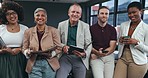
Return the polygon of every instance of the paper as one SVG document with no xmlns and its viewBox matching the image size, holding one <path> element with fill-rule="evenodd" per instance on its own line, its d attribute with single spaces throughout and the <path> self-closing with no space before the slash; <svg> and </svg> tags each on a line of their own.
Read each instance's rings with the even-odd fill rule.
<svg viewBox="0 0 148 78">
<path fill-rule="evenodd" d="M 6 45 L 1 37 L 0 38 L 0 49 L 7 47 L 6 46 Z"/>
</svg>

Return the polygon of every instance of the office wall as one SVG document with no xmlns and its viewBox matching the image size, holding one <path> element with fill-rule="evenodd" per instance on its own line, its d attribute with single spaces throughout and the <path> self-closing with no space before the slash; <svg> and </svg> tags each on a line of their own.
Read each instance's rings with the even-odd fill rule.
<svg viewBox="0 0 148 78">
<path fill-rule="evenodd" d="M 43 2 L 37 2 L 25 1 L 21 0 L 19 1 L 15 1 L 17 2 L 23 6 L 24 8 L 25 19 L 22 23 L 30 27 L 34 26 L 34 21 L 33 14 L 34 10 L 38 7 L 42 7 L 46 9 L 48 14 L 48 20 L 47 25 L 51 25 L 55 27 L 57 27 L 58 23 L 61 21 L 68 19 L 68 14 L 67 16 L 68 10 L 68 9 L 71 4 L 65 3 L 59 3 Z M 81 20 L 83 20 L 85 22 L 90 23 L 90 6 L 95 4 L 97 3 L 101 3 L 106 1 L 110 1 L 108 0 L 90 0 L 90 1 L 82 3 L 80 3 L 81 6 L 83 11 L 82 14 Z"/>
<path fill-rule="evenodd" d="M 67 15 L 69 7 L 71 4 L 59 3 L 55 3 L 41 2 L 28 2 L 22 1 L 24 2 L 18 2 L 19 4 L 23 6 L 24 10 L 24 14 L 25 18 L 23 22 L 21 23 L 27 25 L 29 27 L 31 27 L 35 25 L 34 20 L 33 14 L 35 9 L 38 7 L 41 7 L 46 9 L 48 14 L 48 20 L 47 25 L 51 25 L 52 26 L 57 27 L 58 23 L 61 21 L 68 19 L 68 15 Z"/>
</svg>

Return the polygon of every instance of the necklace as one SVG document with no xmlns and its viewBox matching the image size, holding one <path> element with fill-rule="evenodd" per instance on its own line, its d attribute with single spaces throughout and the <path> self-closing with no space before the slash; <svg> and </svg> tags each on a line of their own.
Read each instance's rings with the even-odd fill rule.
<svg viewBox="0 0 148 78">
<path fill-rule="evenodd" d="M 20 27 L 19 24 L 8 24 L 7 26 L 7 30 L 10 32 L 19 32 L 20 31 Z"/>
<path fill-rule="evenodd" d="M 13 27 L 12 30 L 14 30 Z"/>
<path fill-rule="evenodd" d="M 12 27 L 9 29 L 13 30 L 18 28 L 17 27 Z"/>
<path fill-rule="evenodd" d="M 8 26 L 11 31 L 12 29 L 12 31 L 18 28 L 17 26 Z"/>
<path fill-rule="evenodd" d="M 131 31 L 132 30 L 135 30 L 137 26 L 130 26 Z"/>
<path fill-rule="evenodd" d="M 9 29 L 13 31 L 15 28 L 16 27 L 9 27 Z"/>
</svg>

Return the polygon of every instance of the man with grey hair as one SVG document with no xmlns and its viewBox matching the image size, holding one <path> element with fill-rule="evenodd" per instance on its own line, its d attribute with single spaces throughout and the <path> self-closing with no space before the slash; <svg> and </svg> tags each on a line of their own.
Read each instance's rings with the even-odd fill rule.
<svg viewBox="0 0 148 78">
<path fill-rule="evenodd" d="M 86 73 L 86 69 L 88 69 L 89 65 L 89 58 L 91 50 L 91 37 L 89 29 L 89 25 L 79 20 L 81 17 L 82 12 L 82 8 L 78 4 L 74 3 L 76 4 L 71 5 L 68 12 L 69 19 L 65 21 L 59 23 L 58 30 L 59 28 L 62 43 L 64 47 L 63 48 L 63 54 L 60 59 L 60 68 L 57 72 L 56 78 L 67 78 L 68 75 L 71 71 L 72 73 L 74 78 L 85 78 Z M 71 51 L 71 45 L 84 49 L 81 53 L 80 51 L 73 49 L 75 50 Z"/>
</svg>

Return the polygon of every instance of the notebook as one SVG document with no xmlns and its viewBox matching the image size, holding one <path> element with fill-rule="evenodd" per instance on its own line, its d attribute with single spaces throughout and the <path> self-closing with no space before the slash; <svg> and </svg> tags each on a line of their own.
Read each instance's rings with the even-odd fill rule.
<svg viewBox="0 0 148 78">
<path fill-rule="evenodd" d="M 78 47 L 73 45 L 70 45 L 69 48 L 68 52 L 69 54 L 73 54 L 74 49 L 75 50 L 80 52 L 84 52 L 84 49 Z"/>
<path fill-rule="evenodd" d="M 7 47 L 6 46 L 6 45 L 2 38 L 1 37 L 0 35 L 0 49 Z"/>
</svg>

